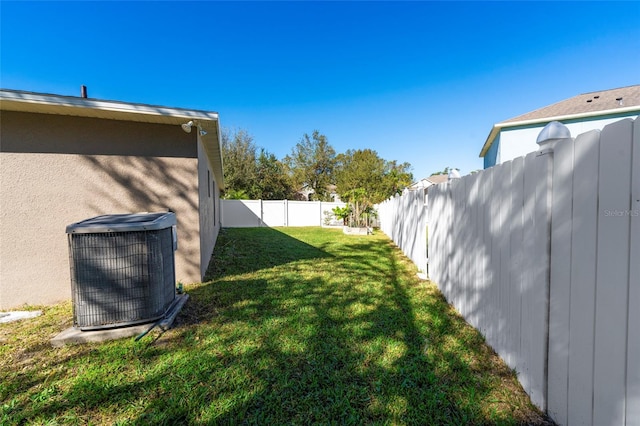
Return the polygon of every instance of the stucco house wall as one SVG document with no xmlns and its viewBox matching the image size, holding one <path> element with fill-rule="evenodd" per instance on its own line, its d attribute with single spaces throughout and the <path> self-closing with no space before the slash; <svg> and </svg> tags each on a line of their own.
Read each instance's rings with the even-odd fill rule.
<svg viewBox="0 0 640 426">
<path fill-rule="evenodd" d="M 202 143 L 197 143 L 198 167 L 198 180 L 200 183 L 198 191 L 199 211 L 199 220 L 200 228 L 199 232 L 200 240 L 200 279 L 204 278 L 214 249 L 215 244 L 221 225 L 220 187 L 216 180 L 207 160 L 205 151 Z M 188 280 L 189 283 L 195 280 Z"/>
<path fill-rule="evenodd" d="M 178 250 L 176 254 L 176 279 L 184 283 L 200 281 L 206 271 L 220 225 L 219 220 L 212 217 L 219 192 L 216 177 L 199 132 L 185 133 L 179 125 L 12 111 L 2 109 L 0 121 L 0 309 L 9 309 L 25 304 L 50 304 L 71 298 L 68 243 L 65 227 L 72 223 L 102 214 L 163 211 L 170 209 L 177 214 Z"/>
</svg>

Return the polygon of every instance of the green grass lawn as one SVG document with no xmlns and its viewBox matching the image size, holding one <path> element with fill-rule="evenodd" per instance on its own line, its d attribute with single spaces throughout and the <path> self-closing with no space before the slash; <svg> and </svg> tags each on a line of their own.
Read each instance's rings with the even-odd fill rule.
<svg viewBox="0 0 640 426">
<path fill-rule="evenodd" d="M 173 329 L 165 332 L 155 329 L 137 343 L 133 339 L 53 349 L 48 340 L 73 322 L 70 303 L 45 308 L 42 317 L 0 326 L 0 424 L 435 424 L 548 424 L 543 415 L 533 407 L 512 372 L 446 302 L 433 284 L 417 279 L 415 268 L 384 235 L 346 236 L 339 230 L 314 228 L 224 229 L 219 238 L 206 282 L 185 287 L 190 296 Z"/>
</svg>

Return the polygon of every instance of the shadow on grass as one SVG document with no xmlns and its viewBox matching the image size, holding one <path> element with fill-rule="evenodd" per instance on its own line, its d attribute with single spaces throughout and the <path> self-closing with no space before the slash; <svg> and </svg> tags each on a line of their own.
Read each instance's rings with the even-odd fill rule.
<svg viewBox="0 0 640 426">
<path fill-rule="evenodd" d="M 261 228 L 225 230 L 217 244 L 207 283 L 187 289 L 191 297 L 178 319 L 177 327 L 160 340 L 145 345 L 116 342 L 78 357 L 77 379 L 65 385 L 50 381 L 52 396 L 46 397 L 44 385 L 14 407 L 5 410 L 11 420 L 67 418 L 135 424 L 491 424 L 545 424 L 542 415 L 533 409 L 509 370 L 498 361 L 479 335 L 454 313 L 434 287 L 418 282 L 411 267 L 385 237 L 355 237 L 320 229 L 289 229 L 283 232 Z M 29 406 L 26 402 L 44 398 Z"/>
<path fill-rule="evenodd" d="M 320 248 L 297 239 L 275 229 L 266 228 L 223 228 L 219 234 L 213 256 L 204 280 L 205 282 L 215 278 L 220 278 L 230 274 L 239 274 L 257 271 L 261 269 L 270 268 L 296 261 L 329 258 L 333 256 Z"/>
<path fill-rule="evenodd" d="M 194 300 L 206 300 L 203 306 L 215 306 L 216 314 L 206 319 L 212 327 L 219 327 L 218 336 L 205 354 L 220 347 L 236 349 L 219 352 L 215 360 L 204 355 L 203 363 L 211 366 L 210 377 L 228 374 L 212 366 L 232 366 L 240 376 L 233 376 L 254 391 L 249 394 L 230 396 L 230 402 L 221 407 L 217 402 L 204 411 L 204 419 L 227 424 L 238 422 L 334 423 L 346 424 L 399 422 L 437 424 L 545 423 L 523 395 L 515 403 L 503 402 L 487 408 L 489 399 L 495 400 L 494 391 L 508 381 L 512 387 L 518 387 L 510 370 L 500 363 L 479 334 L 464 324 L 435 290 L 429 296 L 412 275 L 411 267 L 398 262 L 394 247 L 385 240 L 361 238 L 334 244 L 328 241 L 308 244 L 276 230 L 229 230 L 234 246 L 231 252 L 238 253 L 238 245 L 255 245 L 238 259 L 255 259 L 255 263 L 239 265 L 241 272 L 263 270 L 264 280 L 246 279 L 228 269 L 229 259 L 224 251 L 212 263 L 213 283 L 193 290 Z M 280 258 L 271 245 L 273 241 L 293 248 L 279 247 Z M 297 263 L 270 273 L 264 269 Z M 308 269 L 330 271 L 308 275 Z M 415 311 L 417 302 L 421 303 L 419 319 Z M 512 415 L 523 407 L 527 413 Z"/>
</svg>

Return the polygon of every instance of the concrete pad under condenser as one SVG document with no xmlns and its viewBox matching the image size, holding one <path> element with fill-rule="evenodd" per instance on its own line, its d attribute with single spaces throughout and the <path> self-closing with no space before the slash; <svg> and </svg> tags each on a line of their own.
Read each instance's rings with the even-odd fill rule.
<svg viewBox="0 0 640 426">
<path fill-rule="evenodd" d="M 135 336 L 144 332 L 152 326 L 148 323 L 139 325 L 108 329 L 87 331 L 83 331 L 78 328 L 72 327 L 63 331 L 54 337 L 50 342 L 53 347 L 61 347 L 70 344 L 76 344 L 94 342 L 101 342 Z"/>
<path fill-rule="evenodd" d="M 169 309 L 165 317 L 160 320 L 149 323 L 131 326 L 99 330 L 83 331 L 75 327 L 71 327 L 63 331 L 50 340 L 52 347 L 60 347 L 70 344 L 77 344 L 95 342 L 102 342 L 141 335 L 157 325 L 164 331 L 171 327 L 176 317 L 188 299 L 188 294 L 181 294 L 176 296 L 174 303 Z"/>
</svg>

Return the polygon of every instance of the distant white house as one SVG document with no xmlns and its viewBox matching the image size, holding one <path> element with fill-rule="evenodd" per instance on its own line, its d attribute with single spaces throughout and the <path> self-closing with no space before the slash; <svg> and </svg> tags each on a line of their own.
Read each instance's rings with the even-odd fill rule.
<svg viewBox="0 0 640 426">
<path fill-rule="evenodd" d="M 432 175 L 427 178 L 424 178 L 411 184 L 407 189 L 410 190 L 425 189 L 435 184 L 439 184 L 448 180 L 448 174 L 440 174 L 438 175 Z"/>
<path fill-rule="evenodd" d="M 436 175 L 432 175 L 426 178 L 421 179 L 413 183 L 404 190 L 403 194 L 410 192 L 422 191 L 422 199 L 425 206 L 428 204 L 428 190 L 431 186 L 448 181 L 449 178 L 447 174 L 438 174 Z"/>
<path fill-rule="evenodd" d="M 295 194 L 295 200 L 300 201 L 311 201 L 310 196 L 316 192 L 308 185 L 304 185 L 301 190 L 297 191 Z M 337 188 L 336 185 L 331 184 L 326 187 L 329 197 L 329 201 L 334 202 L 341 202 L 340 195 L 336 192 Z"/>
<path fill-rule="evenodd" d="M 538 149 L 536 142 L 537 136 L 544 126 L 553 121 L 558 121 L 567 126 L 573 136 L 595 129 L 600 130 L 606 125 L 627 117 L 634 118 L 640 116 L 640 85 L 626 87 L 582 94 L 539 109 L 507 120 L 494 125 L 485 142 L 479 156 L 484 158 L 484 169 L 525 155 Z"/>
</svg>

